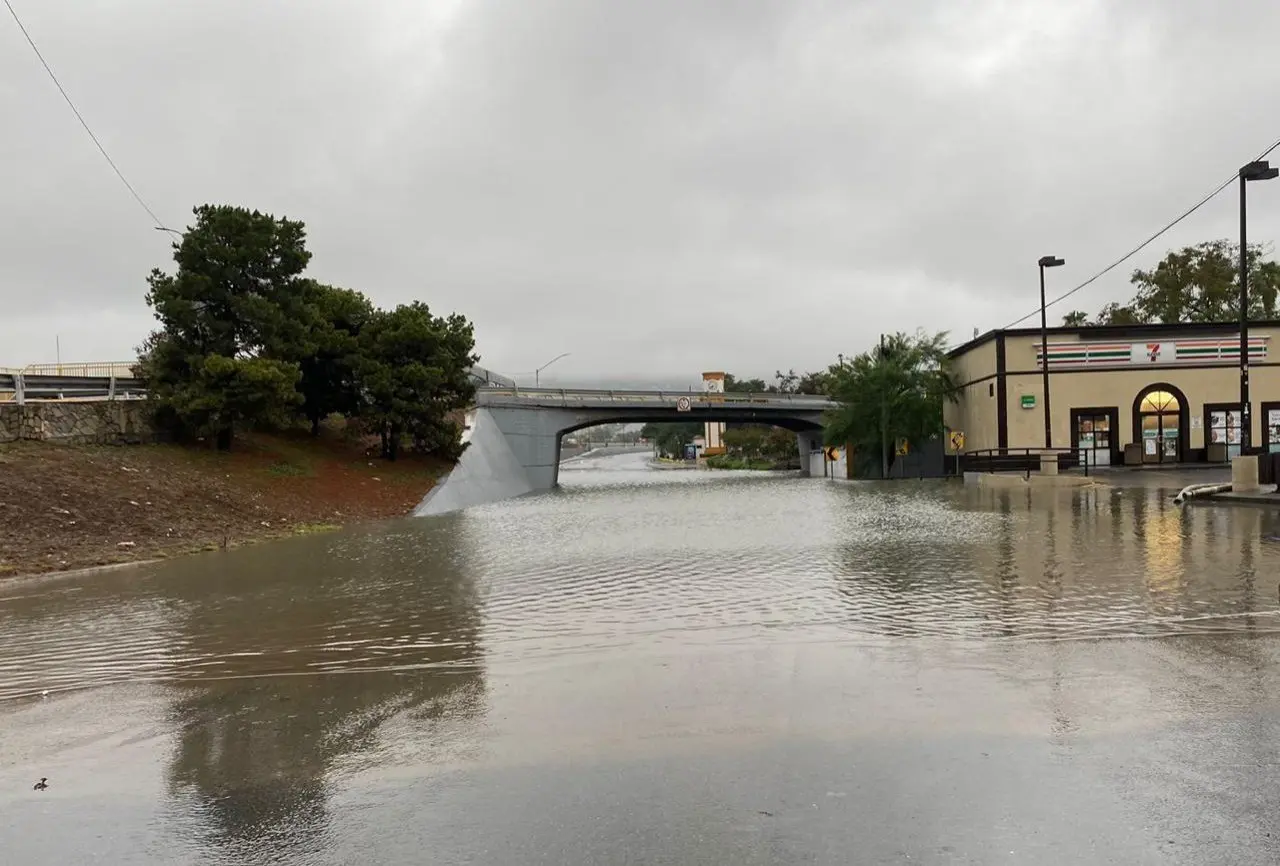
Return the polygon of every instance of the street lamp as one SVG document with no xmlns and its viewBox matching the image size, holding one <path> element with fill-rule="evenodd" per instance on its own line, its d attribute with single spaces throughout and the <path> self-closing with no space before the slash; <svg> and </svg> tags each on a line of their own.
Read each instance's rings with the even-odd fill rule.
<svg viewBox="0 0 1280 866">
<path fill-rule="evenodd" d="M 1061 266 L 1065 263 L 1063 259 L 1053 256 L 1044 256 L 1038 259 L 1040 283 L 1041 317 L 1041 352 L 1045 446 L 1046 450 L 1052 448 L 1051 420 L 1047 342 L 1047 324 L 1045 290 L 1045 268 Z"/>
<path fill-rule="evenodd" d="M 168 232 L 180 237 L 182 236 L 182 232 L 167 227 L 161 226 L 155 226 L 154 229 L 158 231 Z"/>
<path fill-rule="evenodd" d="M 1251 449 L 1251 438 L 1252 426 L 1249 387 L 1248 352 L 1248 281 L 1246 191 L 1248 182 L 1275 179 L 1280 173 L 1280 169 L 1270 167 L 1268 160 L 1250 162 L 1239 170 L 1240 212 L 1239 286 L 1240 298 L 1240 357 L 1241 447 L 1241 455 L 1248 454 Z"/>
<path fill-rule="evenodd" d="M 535 388 L 539 386 L 540 382 L 540 372 L 561 359 L 570 355 L 571 353 L 567 352 L 556 356 L 535 370 Z"/>
</svg>

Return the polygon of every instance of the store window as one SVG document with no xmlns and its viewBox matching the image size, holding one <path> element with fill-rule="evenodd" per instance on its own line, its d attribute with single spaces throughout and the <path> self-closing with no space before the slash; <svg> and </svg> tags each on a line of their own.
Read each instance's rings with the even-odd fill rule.
<svg viewBox="0 0 1280 866">
<path fill-rule="evenodd" d="M 1218 444 L 1226 446 L 1228 458 L 1239 456 L 1241 449 L 1241 436 L 1243 416 L 1239 403 L 1206 405 L 1205 410 L 1206 420 L 1205 425 L 1206 429 L 1205 444 Z"/>
<path fill-rule="evenodd" d="M 1118 409 L 1111 408 L 1072 409 L 1072 421 L 1075 445 L 1081 466 L 1106 466 L 1111 464 L 1114 442 L 1113 437 L 1116 433 L 1114 420 L 1118 415 Z"/>
</svg>

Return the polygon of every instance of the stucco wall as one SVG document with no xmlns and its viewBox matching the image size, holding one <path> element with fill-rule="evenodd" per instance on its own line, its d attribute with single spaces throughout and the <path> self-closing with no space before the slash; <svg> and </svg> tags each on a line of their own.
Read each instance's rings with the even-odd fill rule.
<svg viewBox="0 0 1280 866">
<path fill-rule="evenodd" d="M 1115 342 L 1119 357 L 1080 363 L 1054 363 L 1050 369 L 1053 443 L 1060 448 L 1072 445 L 1071 409 L 1115 407 L 1117 424 L 1113 434 L 1118 449 L 1141 438 L 1134 432 L 1133 405 L 1141 391 L 1166 382 L 1185 395 L 1187 422 L 1184 444 L 1192 453 L 1206 447 L 1205 404 L 1235 404 L 1239 394 L 1239 368 L 1233 357 L 1187 358 L 1183 348 L 1198 341 L 1231 342 L 1229 326 L 1190 326 L 1155 333 L 1149 337 L 1119 333 L 1109 339 L 1106 333 L 1050 333 L 1050 355 L 1065 343 L 1089 343 L 1091 353 L 1104 343 Z M 994 377 L 995 340 L 989 340 L 954 359 L 956 378 L 963 386 L 959 403 L 944 410 L 948 426 L 966 432 L 966 451 L 997 447 L 999 430 L 998 386 Z M 1044 445 L 1043 409 L 1044 397 L 1038 355 L 1039 335 L 1031 331 L 1006 335 L 1006 389 L 1007 445 L 1011 448 L 1039 447 Z M 1249 335 L 1263 345 L 1251 351 L 1252 440 L 1256 446 L 1265 443 L 1266 403 L 1280 403 L 1280 326 L 1255 325 Z M 1164 345 L 1149 361 L 1130 351 L 1145 342 Z M 1023 408 L 1023 397 L 1035 397 L 1029 408 Z M 1199 459 L 1199 455 L 1187 453 L 1183 459 Z"/>
<path fill-rule="evenodd" d="M 100 400 L 102 401 L 31 402 L 21 405 L 12 402 L 0 403 L 0 443 L 22 440 L 44 441 L 68 444 L 134 444 L 154 440 L 154 433 L 148 415 L 146 402 L 141 400 Z"/>
<path fill-rule="evenodd" d="M 954 359 L 952 371 L 954 380 L 959 387 L 958 401 L 944 403 L 944 422 L 949 430 L 964 431 L 967 451 L 998 447 L 996 368 L 996 342 L 991 340 Z"/>
</svg>

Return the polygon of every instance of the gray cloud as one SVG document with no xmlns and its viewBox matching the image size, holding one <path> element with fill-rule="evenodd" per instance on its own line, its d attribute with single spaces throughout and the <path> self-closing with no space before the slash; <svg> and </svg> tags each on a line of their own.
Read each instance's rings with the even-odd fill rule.
<svg viewBox="0 0 1280 866">
<path fill-rule="evenodd" d="M 569 350 L 547 379 L 679 381 L 711 367 L 767 376 L 777 367 L 814 368 L 871 344 L 881 330 L 950 329 L 957 338 L 1018 318 L 1036 305 L 1035 258 L 1051 252 L 1069 260 L 1052 278 L 1060 291 L 1092 274 L 1182 210 L 1280 134 L 1268 108 L 1280 72 L 1268 59 L 1280 8 L 1268 2 L 986 0 L 880 3 L 821 0 L 450 2 L 121 2 L 86 6 L 73 0 L 14 1 L 33 35 L 109 151 L 162 219 L 179 228 L 200 201 L 240 203 L 308 221 L 314 276 L 365 291 L 384 305 L 419 298 L 474 319 L 486 365 L 519 374 Z M 126 357 L 151 325 L 142 297 L 147 270 L 167 265 L 168 247 L 87 141 L 10 21 L 0 21 L 0 104 L 11 130 L 0 142 L 6 191 L 0 214 L 0 365 L 50 360 L 59 334 L 64 358 Z M 1224 194 L 1132 262 L 1149 265 L 1171 246 L 1235 234 L 1235 199 Z M 1270 241 L 1280 230 L 1280 185 L 1253 193 L 1252 236 Z M 1090 309 L 1129 295 L 1126 265 L 1063 305 Z"/>
</svg>

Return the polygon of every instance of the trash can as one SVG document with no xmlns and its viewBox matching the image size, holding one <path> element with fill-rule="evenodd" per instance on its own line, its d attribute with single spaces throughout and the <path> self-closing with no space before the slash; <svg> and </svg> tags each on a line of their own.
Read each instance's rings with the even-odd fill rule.
<svg viewBox="0 0 1280 866">
<path fill-rule="evenodd" d="M 1262 453 L 1258 455 L 1259 467 L 1259 484 L 1280 484 L 1280 453 Z"/>
</svg>

